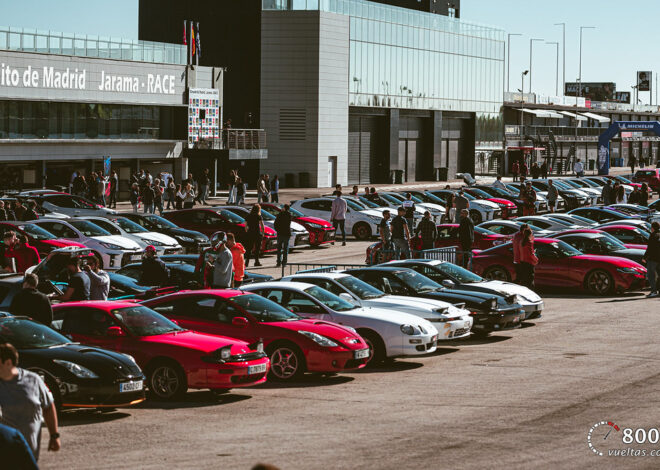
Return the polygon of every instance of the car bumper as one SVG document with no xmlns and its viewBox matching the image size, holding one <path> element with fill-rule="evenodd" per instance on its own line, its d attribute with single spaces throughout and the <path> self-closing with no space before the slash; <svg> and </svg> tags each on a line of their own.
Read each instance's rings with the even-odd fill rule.
<svg viewBox="0 0 660 470">
<path fill-rule="evenodd" d="M 334 243 L 335 232 L 334 228 L 330 230 L 310 230 L 309 235 L 310 233 L 310 243 L 312 246 L 316 246 L 329 243 Z"/>
<path fill-rule="evenodd" d="M 143 385 L 141 390 L 126 392 L 120 392 L 120 383 L 125 382 L 129 380 L 114 383 L 98 384 L 96 380 L 82 380 L 77 383 L 73 383 L 59 382 L 58 384 L 63 407 L 72 408 L 93 408 L 130 406 L 141 402 L 145 400 L 145 392 L 144 387 L 146 384 L 144 377 L 136 377 L 129 381 L 141 381 Z"/>
<path fill-rule="evenodd" d="M 623 275 L 619 274 L 615 279 L 616 290 L 621 291 L 634 291 L 643 289 L 647 285 L 647 280 L 645 276 L 639 275 Z"/>
<path fill-rule="evenodd" d="M 534 319 L 540 318 L 544 307 L 544 301 L 534 302 L 529 302 L 527 303 L 519 301 L 520 304 L 525 312 L 525 320 Z"/>
<path fill-rule="evenodd" d="M 291 248 L 295 248 L 305 246 L 310 246 L 310 238 L 308 233 L 297 233 L 292 235 L 290 239 L 289 246 Z"/>
<path fill-rule="evenodd" d="M 327 348 L 323 351 L 311 350 L 307 351 L 305 358 L 308 372 L 340 372 L 344 370 L 353 370 L 363 368 L 366 364 L 368 360 L 368 356 L 364 358 L 356 359 L 356 350 L 339 350 L 335 351 Z"/>
<path fill-rule="evenodd" d="M 493 313 L 483 314 L 477 313 L 474 317 L 473 332 L 491 332 L 507 330 L 519 328 L 526 315 L 523 311 L 513 311 L 511 312 Z"/>
<path fill-rule="evenodd" d="M 270 365 L 268 358 L 263 359 L 237 363 L 229 363 L 214 365 L 210 364 L 203 368 L 187 372 L 188 384 L 189 388 L 198 389 L 224 389 L 245 387 L 257 385 L 265 382 Z M 248 374 L 248 368 L 252 366 L 260 365 L 266 363 L 266 370 L 263 372 Z"/>
<path fill-rule="evenodd" d="M 387 356 L 390 357 L 417 356 L 434 352 L 437 348 L 438 334 L 433 335 L 426 335 L 404 336 L 400 346 L 394 345 L 387 347 Z"/>
<path fill-rule="evenodd" d="M 439 341 L 443 341 L 465 338 L 470 336 L 473 324 L 473 320 L 471 317 L 465 320 L 459 320 L 447 322 L 440 324 L 434 324 L 439 331 L 438 336 Z"/>
<path fill-rule="evenodd" d="M 264 236 L 262 243 L 262 252 L 264 253 L 273 252 L 277 251 L 277 242 L 275 237 L 269 238 L 265 238 Z"/>
</svg>

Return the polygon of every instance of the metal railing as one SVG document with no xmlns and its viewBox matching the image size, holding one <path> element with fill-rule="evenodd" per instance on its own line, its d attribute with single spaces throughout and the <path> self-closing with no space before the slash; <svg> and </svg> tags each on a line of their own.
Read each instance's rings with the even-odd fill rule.
<svg viewBox="0 0 660 470">
<path fill-rule="evenodd" d="M 455 247 L 447 247 L 424 250 L 412 250 L 411 253 L 413 259 L 425 259 L 445 261 L 456 264 L 457 261 L 462 261 L 462 257 L 464 253 L 454 246 Z M 393 250 L 379 250 L 372 254 L 366 264 L 371 265 L 382 264 L 393 260 L 406 259 L 404 258 L 398 258 L 397 253 Z"/>
<path fill-rule="evenodd" d="M 365 264 L 341 264 L 333 263 L 335 264 L 319 263 L 287 263 L 286 266 L 282 266 L 281 271 L 281 276 L 303 273 L 326 273 L 334 271 L 365 267 Z"/>
<path fill-rule="evenodd" d="M 523 126 L 517 125 L 505 125 L 505 137 L 520 137 L 522 127 L 522 135 L 532 137 L 549 138 L 551 132 L 557 138 L 565 137 L 574 139 L 576 134 L 576 128 L 568 126 L 533 126 L 527 125 Z M 582 137 L 597 138 L 607 129 L 605 128 L 583 127 L 578 127 L 577 132 L 578 138 Z"/>
<path fill-rule="evenodd" d="M 246 150 L 261 149 L 266 149 L 267 147 L 266 131 L 263 129 L 223 129 L 223 135 L 226 149 Z"/>
</svg>

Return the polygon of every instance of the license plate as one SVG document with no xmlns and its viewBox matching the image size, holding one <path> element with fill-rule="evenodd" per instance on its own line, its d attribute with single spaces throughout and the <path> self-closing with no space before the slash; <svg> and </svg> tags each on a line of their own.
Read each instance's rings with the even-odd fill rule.
<svg viewBox="0 0 660 470">
<path fill-rule="evenodd" d="M 267 367 L 266 363 L 252 366 L 248 366 L 247 374 L 249 375 L 258 374 L 266 372 Z"/>
<path fill-rule="evenodd" d="M 133 261 L 137 261 L 142 259 L 142 254 L 133 254 L 135 255 L 131 255 L 130 259 Z"/>
<path fill-rule="evenodd" d="M 369 357 L 369 349 L 364 349 L 362 350 L 358 350 L 354 352 L 354 359 L 361 359 Z"/>
<path fill-rule="evenodd" d="M 139 391 L 143 389 L 143 381 L 139 380 L 141 381 L 136 381 L 121 383 L 120 386 L 120 393 L 127 392 Z"/>
</svg>

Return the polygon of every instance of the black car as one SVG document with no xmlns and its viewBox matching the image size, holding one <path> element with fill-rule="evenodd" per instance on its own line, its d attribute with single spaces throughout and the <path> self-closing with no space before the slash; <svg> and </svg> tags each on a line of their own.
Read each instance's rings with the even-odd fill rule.
<svg viewBox="0 0 660 470">
<path fill-rule="evenodd" d="M 376 266 L 348 270 L 344 272 L 356 277 L 388 294 L 434 299 L 456 304 L 462 304 L 473 313 L 474 319 L 473 332 L 477 334 L 485 334 L 496 331 L 519 328 L 521 323 L 525 318 L 525 313 L 520 304 L 507 301 L 503 296 L 478 292 L 473 292 L 455 288 L 449 289 L 422 275 L 411 269 L 394 267 Z"/>
<path fill-rule="evenodd" d="M 198 253 L 211 245 L 208 237 L 202 233 L 181 228 L 172 222 L 164 218 L 154 214 L 121 213 L 121 216 L 129 219 L 150 231 L 163 233 L 176 239 L 184 249 L 186 253 Z"/>
<path fill-rule="evenodd" d="M 13 344 L 19 352 L 19 366 L 39 374 L 45 381 L 53 396 L 58 410 L 66 407 L 77 408 L 96 408 L 126 406 L 138 403 L 145 399 L 144 388 L 144 375 L 133 359 L 128 355 L 73 343 L 66 337 L 47 327 L 26 317 L 0 316 L 0 342 Z"/>
<path fill-rule="evenodd" d="M 589 254 L 607 256 L 616 256 L 626 258 L 641 263 L 646 250 L 628 248 L 613 236 L 605 233 L 571 233 L 563 235 L 558 235 L 554 237 L 569 244 L 584 254 Z"/>
<path fill-rule="evenodd" d="M 412 269 L 449 289 L 457 288 L 464 291 L 477 292 L 493 295 L 503 296 L 508 303 L 520 303 L 526 314 L 526 319 L 540 319 L 544 304 L 543 300 L 539 297 L 518 285 L 499 281 L 485 279 L 455 264 L 445 261 L 422 259 L 412 259 L 408 260 L 392 261 L 384 265 L 388 266 L 401 267 Z"/>
<path fill-rule="evenodd" d="M 615 210 L 610 209 L 606 207 L 583 207 L 572 210 L 568 213 L 571 215 L 576 215 L 593 220 L 601 224 L 613 221 L 624 221 L 633 219 L 638 220 L 637 218 Z"/>
</svg>

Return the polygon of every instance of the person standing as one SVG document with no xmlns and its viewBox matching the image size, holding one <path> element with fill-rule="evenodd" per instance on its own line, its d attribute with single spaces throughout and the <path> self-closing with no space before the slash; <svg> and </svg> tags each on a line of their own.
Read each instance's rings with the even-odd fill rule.
<svg viewBox="0 0 660 470">
<path fill-rule="evenodd" d="M 506 187 L 502 181 L 502 176 L 498 175 L 496 178 L 496 180 L 492 185 L 492 187 L 500 189 L 506 191 L 508 191 Z"/>
<path fill-rule="evenodd" d="M 268 174 L 265 174 L 264 177 L 265 192 L 263 196 L 264 202 L 269 202 L 270 198 L 271 188 L 271 183 L 270 178 Z"/>
<path fill-rule="evenodd" d="M 538 178 L 540 174 L 540 167 L 538 166 L 537 162 L 532 163 L 531 172 L 532 179 L 538 179 Z"/>
<path fill-rule="evenodd" d="M 280 184 L 279 180 L 278 175 L 275 175 L 272 183 L 271 194 L 271 202 L 274 203 L 279 203 L 279 190 Z"/>
<path fill-rule="evenodd" d="M 262 266 L 259 259 L 263 236 L 265 230 L 263 220 L 261 213 L 261 207 L 259 204 L 255 204 L 246 218 L 247 224 L 247 235 L 248 241 L 246 262 L 245 263 L 246 267 L 249 266 L 250 259 L 254 255 L 255 262 L 254 266 Z"/>
<path fill-rule="evenodd" d="M 351 196 L 357 197 L 359 194 L 359 189 L 357 185 L 354 185 L 352 189 L 351 193 L 348 194 Z"/>
<path fill-rule="evenodd" d="M 95 300 L 106 301 L 108 297 L 110 285 L 110 278 L 108 273 L 100 269 L 100 264 L 98 259 L 95 255 L 88 259 L 87 265 L 84 265 L 85 274 L 88 276 L 90 284 L 90 300 Z"/>
<path fill-rule="evenodd" d="M 641 193 L 637 186 L 635 186 L 632 192 L 628 198 L 628 203 L 636 205 L 639 204 L 639 198 L 641 194 Z"/>
<path fill-rule="evenodd" d="M 97 175 L 96 183 L 97 187 L 97 195 L 98 203 L 105 207 L 106 205 L 106 197 L 107 181 L 104 175 L 100 171 Z"/>
<path fill-rule="evenodd" d="M 534 190 L 530 181 L 527 181 L 525 186 L 524 193 L 521 189 L 521 198 L 523 202 L 523 216 L 531 216 L 535 214 L 535 207 L 537 196 Z"/>
<path fill-rule="evenodd" d="M 16 218 L 16 220 L 22 221 L 23 219 L 24 213 L 27 209 L 25 208 L 20 200 L 16 200 L 14 203 L 14 211 L 13 211 Z"/>
<path fill-rule="evenodd" d="M 4 201 L 0 200 L 0 221 L 4 221 L 13 220 L 8 213 L 7 208 L 6 210 Z"/>
<path fill-rule="evenodd" d="M 469 209 L 469 200 L 465 197 L 463 189 L 460 189 L 458 194 L 454 198 L 454 203 L 453 203 L 455 210 L 455 223 L 460 223 L 461 217 L 461 211 Z"/>
<path fill-rule="evenodd" d="M 406 219 L 404 218 L 405 210 L 402 206 L 397 209 L 397 216 L 394 217 L 391 222 L 392 242 L 395 253 L 395 259 L 411 259 L 410 246 L 410 233 Z"/>
<path fill-rule="evenodd" d="M 9 311 L 12 315 L 19 316 L 27 316 L 40 323 L 50 327 L 53 320 L 53 313 L 50 301 L 46 295 L 37 290 L 39 280 L 36 274 L 30 273 L 25 275 L 22 286 L 22 290 L 16 294 L 12 300 Z"/>
<path fill-rule="evenodd" d="M 458 229 L 459 244 L 460 244 L 462 253 L 461 258 L 463 267 L 467 269 L 471 266 L 472 258 L 472 251 L 474 240 L 474 224 L 469 215 L 469 211 L 466 209 L 462 209 L 460 216 L 460 223 Z"/>
<path fill-rule="evenodd" d="M 245 275 L 245 261 L 244 256 L 246 251 L 242 244 L 236 242 L 235 237 L 233 233 L 228 233 L 226 245 L 231 252 L 233 261 L 233 273 L 234 271 L 233 287 L 237 288 L 241 286 Z"/>
<path fill-rule="evenodd" d="M 12 237 L 8 252 L 7 250 L 4 255 L 14 258 L 16 266 L 16 273 L 24 273 L 31 267 L 37 265 L 41 260 L 37 249 L 29 244 L 26 236 L 22 234 L 17 236 L 15 235 Z M 11 231 L 9 232 L 13 233 L 15 232 Z"/>
<path fill-rule="evenodd" d="M 27 207 L 22 216 L 20 220 L 25 221 L 29 221 L 36 220 L 40 217 L 37 212 L 37 202 L 31 199 L 27 201 Z"/>
<path fill-rule="evenodd" d="M 73 302 L 90 300 L 90 284 L 89 277 L 81 271 L 81 260 L 78 258 L 70 258 L 67 262 L 66 268 L 70 274 L 69 278 L 68 287 L 62 295 L 53 295 L 49 298 L 63 302 Z"/>
<path fill-rule="evenodd" d="M 637 162 L 635 155 L 631 155 L 629 161 L 630 166 L 631 170 L 631 172 L 634 176 L 635 171 L 635 167 Z"/>
<path fill-rule="evenodd" d="M 455 195 L 450 191 L 447 195 L 444 218 L 443 223 L 450 223 L 454 222 L 455 218 L 455 212 L 456 210 L 454 206 L 454 201 Z"/>
<path fill-rule="evenodd" d="M 198 180 L 199 186 L 199 190 L 197 200 L 200 204 L 205 205 L 207 204 L 206 200 L 211 180 L 208 167 L 206 168 L 201 175 Z"/>
<path fill-rule="evenodd" d="M 582 163 L 580 160 L 576 160 L 574 164 L 574 172 L 578 178 L 580 178 L 584 176 L 584 168 Z"/>
<path fill-rule="evenodd" d="M 265 179 L 264 175 L 260 175 L 260 176 L 257 183 L 257 196 L 258 200 L 257 203 L 260 204 L 267 201 L 265 199 L 267 191 L 265 184 Z"/>
<path fill-rule="evenodd" d="M 274 222 L 274 227 L 277 233 L 277 257 L 276 266 L 287 266 L 289 244 L 291 233 L 291 214 L 289 210 L 289 205 L 285 204 L 282 211 L 278 213 Z"/>
<path fill-rule="evenodd" d="M 646 207 L 648 207 L 648 201 L 650 197 L 650 193 L 649 188 L 647 183 L 642 183 L 641 189 L 640 190 L 639 201 L 639 205 Z"/>
<path fill-rule="evenodd" d="M 656 221 L 651 224 L 651 233 L 648 241 L 647 248 L 643 256 L 642 260 L 646 262 L 647 271 L 647 275 L 651 290 L 647 297 L 656 297 L 659 295 L 660 279 L 660 223 Z"/>
<path fill-rule="evenodd" d="M 183 188 L 181 184 L 177 184 L 175 188 L 175 210 L 179 210 L 183 209 L 183 204 L 185 197 L 185 191 L 181 189 Z"/>
<path fill-rule="evenodd" d="M 119 182 L 118 175 L 114 169 L 111 174 L 109 182 L 110 184 L 109 202 L 108 207 L 111 208 L 117 208 L 117 196 L 118 192 Z"/>
<path fill-rule="evenodd" d="M 243 182 L 241 177 L 237 177 L 236 180 L 236 186 L 234 189 L 236 196 L 236 203 L 237 205 L 241 205 L 245 203 L 245 200 L 246 186 Z"/>
<path fill-rule="evenodd" d="M 532 230 L 528 226 L 523 233 L 520 245 L 520 269 L 522 277 L 522 285 L 534 291 L 535 281 L 535 267 L 539 261 L 535 254 L 534 247 L 534 239 Z"/>
<path fill-rule="evenodd" d="M 173 178 L 170 178 L 169 182 L 164 192 L 165 196 L 166 203 L 166 210 L 170 210 L 172 208 L 176 208 L 176 186 L 174 182 Z"/>
<path fill-rule="evenodd" d="M 162 217 L 163 211 L 163 189 L 160 179 L 156 178 L 154 181 L 153 189 L 154 199 L 154 214 L 157 210 Z"/>
<path fill-rule="evenodd" d="M 430 211 L 425 211 L 424 215 L 422 219 L 418 225 L 415 231 L 415 236 L 421 236 L 422 250 L 427 250 L 432 249 L 436 246 L 434 245 L 437 238 L 437 228 L 435 223 L 431 219 L 431 215 Z"/>
<path fill-rule="evenodd" d="M 512 239 L 513 261 L 516 277 L 516 283 L 522 284 L 522 277 L 520 269 L 520 248 L 523 236 L 525 230 L 529 228 L 528 224 L 522 224 L 520 227 L 518 232 L 514 235 Z"/>
<path fill-rule="evenodd" d="M 8 343 L 0 344 L 0 407 L 3 422 L 20 431 L 32 450 L 33 455 L 38 461 L 41 444 L 41 436 L 42 420 L 46 422 L 50 437 L 47 447 L 49 451 L 58 451 L 61 446 L 56 407 L 51 393 L 41 377 L 35 373 L 18 367 L 19 355 L 15 347 Z M 3 454 L 3 464 L 7 464 Z"/>
<path fill-rule="evenodd" d="M 139 199 L 139 187 L 137 183 L 133 183 L 131 189 L 129 197 L 129 200 L 132 206 L 133 210 L 134 213 L 138 213 Z"/>
<path fill-rule="evenodd" d="M 613 191 L 612 184 L 611 180 L 607 179 L 606 184 L 603 186 L 602 193 L 603 204 L 606 206 L 611 204 Z"/>
<path fill-rule="evenodd" d="M 520 173 L 522 178 L 526 178 L 528 176 L 529 172 L 528 166 L 526 162 L 524 161 L 523 161 L 520 167 Z"/>
<path fill-rule="evenodd" d="M 626 194 L 625 189 L 623 185 L 619 185 L 616 190 L 615 195 L 615 203 L 620 204 L 624 204 L 627 202 L 627 198 Z"/>
<path fill-rule="evenodd" d="M 548 178 L 548 166 L 546 161 L 544 161 L 540 167 L 541 178 L 546 179 Z"/>
<path fill-rule="evenodd" d="M 154 211 L 155 194 L 150 182 L 147 181 L 142 191 L 141 198 L 142 196 L 142 202 L 144 207 L 143 211 L 146 215 L 148 213 L 153 215 Z"/>
<path fill-rule="evenodd" d="M 517 160 L 513 162 L 512 168 L 512 172 L 513 180 L 514 182 L 518 181 L 518 177 L 520 172 L 520 166 Z"/>
<path fill-rule="evenodd" d="M 207 268 L 212 269 L 212 278 L 211 287 L 215 289 L 226 289 L 232 287 L 233 271 L 233 257 L 231 252 L 226 245 L 227 240 L 227 236 L 225 232 L 220 232 L 216 234 L 216 246 L 213 263 L 208 263 Z"/>
<path fill-rule="evenodd" d="M 333 200 L 331 208 L 331 220 L 333 225 L 335 229 L 335 241 L 339 230 L 340 228 L 342 232 L 342 246 L 346 246 L 346 241 L 345 222 L 347 210 L 347 205 L 346 201 L 342 198 L 342 194 L 340 190 L 334 200 Z"/>
<path fill-rule="evenodd" d="M 156 286 L 161 287 L 166 285 L 169 281 L 169 271 L 165 264 L 158 256 L 155 248 L 152 244 L 145 248 L 144 256 L 141 265 L 141 273 L 139 281 L 139 284 L 145 286 Z"/>
<path fill-rule="evenodd" d="M 236 183 L 235 170 L 231 169 L 229 173 L 228 182 L 228 196 L 226 204 L 228 205 L 237 204 L 237 200 L 234 197 L 235 185 Z"/>
<path fill-rule="evenodd" d="M 547 196 L 549 209 L 551 213 L 555 212 L 556 205 L 558 197 L 558 191 L 556 187 L 553 183 L 553 181 L 551 178 L 548 182 L 548 191 Z"/>
<path fill-rule="evenodd" d="M 413 199 L 412 201 L 412 196 L 411 192 L 406 194 L 406 199 L 402 202 L 402 206 L 405 210 L 405 217 L 408 224 L 409 232 L 413 233 L 412 232 L 414 228 L 414 216 L 416 208 Z"/>
<path fill-rule="evenodd" d="M 188 209 L 193 208 L 195 199 L 195 192 L 191 183 L 188 182 L 183 190 L 179 194 L 183 202 L 183 209 Z"/>
<path fill-rule="evenodd" d="M 391 214 L 389 210 L 384 210 L 382 214 L 383 214 L 383 218 L 379 225 L 379 233 L 381 241 L 382 250 L 387 251 L 392 251 L 391 242 Z"/>
</svg>

